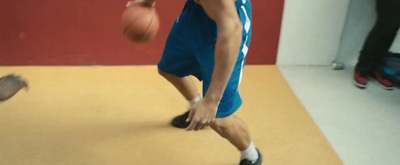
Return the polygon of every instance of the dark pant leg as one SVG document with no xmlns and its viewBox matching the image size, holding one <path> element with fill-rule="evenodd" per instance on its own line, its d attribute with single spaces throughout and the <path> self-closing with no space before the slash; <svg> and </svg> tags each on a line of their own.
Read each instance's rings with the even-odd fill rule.
<svg viewBox="0 0 400 165">
<path fill-rule="evenodd" d="M 358 61 L 357 67 L 365 72 L 369 72 L 374 69 L 384 64 L 385 58 L 396 36 L 398 30 L 400 26 L 400 0 L 377 0 L 377 9 L 378 15 L 377 20 L 375 25 L 369 34 L 365 42 Z"/>
</svg>

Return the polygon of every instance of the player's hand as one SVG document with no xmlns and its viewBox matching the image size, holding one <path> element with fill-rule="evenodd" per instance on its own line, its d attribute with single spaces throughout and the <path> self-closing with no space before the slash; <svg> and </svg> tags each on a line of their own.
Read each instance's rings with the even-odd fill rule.
<svg viewBox="0 0 400 165">
<path fill-rule="evenodd" d="M 193 107 L 190 111 L 187 121 L 188 123 L 190 120 L 190 124 L 186 129 L 187 131 L 191 131 L 193 130 L 197 131 L 203 129 L 208 126 L 212 124 L 214 122 L 218 107 L 218 103 L 213 102 L 203 99 L 193 106 Z"/>
<path fill-rule="evenodd" d="M 132 7 L 134 5 L 138 4 L 142 4 L 147 6 L 154 7 L 156 3 L 155 4 L 155 0 L 135 0 L 133 1 L 128 1 L 126 5 L 127 8 Z"/>
</svg>

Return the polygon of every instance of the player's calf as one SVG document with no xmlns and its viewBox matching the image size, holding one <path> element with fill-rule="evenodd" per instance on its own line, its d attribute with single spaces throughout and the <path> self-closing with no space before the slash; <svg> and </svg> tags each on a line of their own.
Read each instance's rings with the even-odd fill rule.
<svg viewBox="0 0 400 165">
<path fill-rule="evenodd" d="M 262 161 L 262 157 L 260 153 L 251 140 L 249 132 L 247 127 L 243 121 L 239 118 L 235 116 L 231 116 L 226 118 L 218 118 L 211 124 L 211 128 L 216 131 L 219 135 L 223 137 L 232 143 L 241 153 L 241 160 L 240 165 L 261 165 Z"/>
</svg>

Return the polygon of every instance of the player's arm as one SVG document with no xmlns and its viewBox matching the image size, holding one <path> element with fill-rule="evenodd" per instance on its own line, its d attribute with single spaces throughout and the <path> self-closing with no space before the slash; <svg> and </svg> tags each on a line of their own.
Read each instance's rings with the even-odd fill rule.
<svg viewBox="0 0 400 165">
<path fill-rule="evenodd" d="M 199 2 L 203 7 L 210 18 L 214 20 L 218 25 L 219 29 L 219 33 L 216 44 L 215 57 L 215 64 L 211 82 L 207 93 L 204 100 L 210 103 L 215 103 L 218 105 L 222 97 L 230 78 L 238 58 L 239 50 L 241 45 L 242 39 L 242 33 L 243 27 L 239 17 L 237 11 L 234 0 L 200 0 Z"/>
</svg>

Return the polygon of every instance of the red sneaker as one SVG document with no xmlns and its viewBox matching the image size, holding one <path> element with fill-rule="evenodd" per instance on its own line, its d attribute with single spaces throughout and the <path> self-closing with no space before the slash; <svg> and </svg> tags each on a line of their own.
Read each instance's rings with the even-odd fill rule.
<svg viewBox="0 0 400 165">
<path fill-rule="evenodd" d="M 361 89 L 365 89 L 368 82 L 368 75 L 362 72 L 361 71 L 360 69 L 356 69 L 354 76 L 354 82 L 355 86 Z"/>
<path fill-rule="evenodd" d="M 387 79 L 385 74 L 377 70 L 376 70 L 374 71 L 373 72 L 372 77 L 379 83 L 381 87 L 387 90 L 393 90 L 394 88 L 394 83 L 388 79 Z"/>
</svg>

